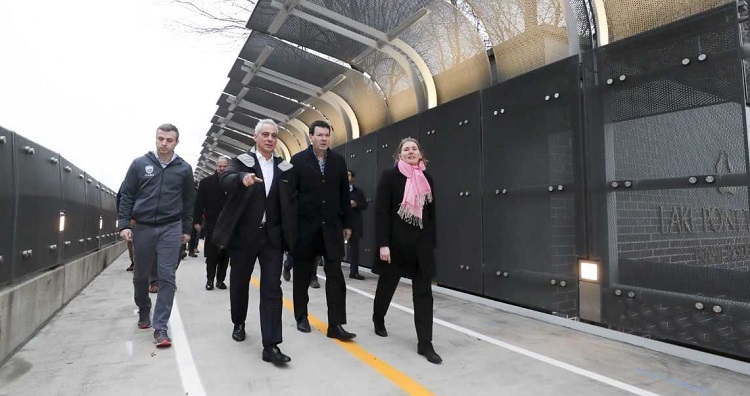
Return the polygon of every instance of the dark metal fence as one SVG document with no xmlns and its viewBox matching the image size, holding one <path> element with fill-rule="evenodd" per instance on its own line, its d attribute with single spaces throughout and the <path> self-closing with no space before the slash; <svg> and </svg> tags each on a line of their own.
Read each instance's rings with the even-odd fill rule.
<svg viewBox="0 0 750 396">
<path fill-rule="evenodd" d="M 748 154 L 744 72 L 739 48 L 740 32 L 736 6 L 732 4 L 559 62 L 429 110 L 337 148 L 346 155 L 349 167 L 358 173 L 357 184 L 373 199 L 379 173 L 393 165 L 393 155 L 401 137 L 418 136 L 430 160 L 428 168 L 435 180 L 438 221 L 438 282 L 444 286 L 552 313 L 589 319 L 581 313 L 592 298 L 587 282 L 579 281 L 579 259 L 598 262 L 593 321 L 624 331 L 750 358 L 750 204 L 748 200 Z M 361 249 L 362 265 L 369 266 L 375 258 L 373 208 L 365 212 L 365 233 Z"/>
<path fill-rule="evenodd" d="M 116 193 L 100 183 L 59 155 L 13 132 L 0 127 L 0 286 L 46 270 L 100 248 L 117 240 L 116 225 Z"/>
</svg>

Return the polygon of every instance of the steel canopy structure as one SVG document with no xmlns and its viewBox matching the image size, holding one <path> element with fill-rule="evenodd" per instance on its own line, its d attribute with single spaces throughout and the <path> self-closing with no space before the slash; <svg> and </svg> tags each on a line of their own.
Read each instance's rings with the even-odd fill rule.
<svg viewBox="0 0 750 396">
<path fill-rule="evenodd" d="M 197 180 L 213 172 L 215 161 L 221 155 L 235 156 L 253 145 L 253 129 L 258 119 L 272 118 L 282 126 L 278 154 L 288 157 L 308 146 L 307 126 L 316 119 L 326 119 L 332 126 L 334 147 L 455 99 L 563 59 L 725 4 L 728 0 L 681 0 L 659 1 L 623 0 L 389 0 L 259 0 L 246 26 L 251 32 L 229 73 L 229 80 L 219 99 L 196 171 Z"/>
</svg>

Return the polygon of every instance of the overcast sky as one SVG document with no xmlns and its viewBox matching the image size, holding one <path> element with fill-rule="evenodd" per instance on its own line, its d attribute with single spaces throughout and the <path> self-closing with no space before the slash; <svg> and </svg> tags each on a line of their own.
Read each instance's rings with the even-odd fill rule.
<svg viewBox="0 0 750 396">
<path fill-rule="evenodd" d="M 53 1 L 0 0 L 0 125 L 55 151 L 111 188 L 117 191 L 131 160 L 155 148 L 155 128 L 162 123 L 173 123 L 179 128 L 181 137 L 176 152 L 195 166 L 219 96 L 227 82 L 227 74 L 243 43 L 219 37 L 203 37 L 180 29 L 174 21 L 189 16 L 184 10 L 163 0 L 85 0 Z"/>
</svg>

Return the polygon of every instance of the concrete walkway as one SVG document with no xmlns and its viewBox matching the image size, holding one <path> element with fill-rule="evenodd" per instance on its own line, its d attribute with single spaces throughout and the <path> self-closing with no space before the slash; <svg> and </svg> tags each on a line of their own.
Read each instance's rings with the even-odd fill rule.
<svg viewBox="0 0 750 396">
<path fill-rule="evenodd" d="M 170 328 L 174 347 L 158 351 L 153 345 L 152 331 L 136 329 L 137 316 L 132 299 L 131 273 L 126 271 L 127 253 L 114 262 L 5 365 L 0 368 L 0 395 L 171 395 L 175 396 L 230 395 L 536 395 L 746 395 L 750 385 L 748 376 L 519 316 L 444 294 L 435 293 L 434 346 L 445 362 L 436 367 L 417 354 L 409 284 L 400 285 L 385 322 L 390 336 L 384 339 L 373 334 L 371 316 L 376 277 L 370 274 L 365 281 L 348 280 L 348 330 L 359 334 L 354 343 L 343 343 L 324 337 L 326 312 L 324 289 L 310 289 L 313 333 L 298 333 L 291 311 L 291 282 L 283 282 L 285 298 L 283 351 L 293 358 L 286 368 L 278 368 L 262 361 L 259 324 L 257 320 L 258 286 L 251 288 L 247 341 L 238 343 L 231 339 L 228 290 L 206 291 L 203 258 L 189 258 L 178 268 L 178 290 Z"/>
</svg>

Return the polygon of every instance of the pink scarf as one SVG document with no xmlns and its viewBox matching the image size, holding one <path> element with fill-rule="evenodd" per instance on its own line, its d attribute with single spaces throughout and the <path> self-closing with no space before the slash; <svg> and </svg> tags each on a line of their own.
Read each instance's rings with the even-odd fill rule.
<svg viewBox="0 0 750 396">
<path fill-rule="evenodd" d="M 407 178 L 403 198 L 397 213 L 401 219 L 410 224 L 423 228 L 423 206 L 428 202 L 432 202 L 432 193 L 431 188 L 423 172 L 426 168 L 423 162 L 415 166 L 410 165 L 400 159 L 397 164 L 399 171 Z"/>
</svg>

